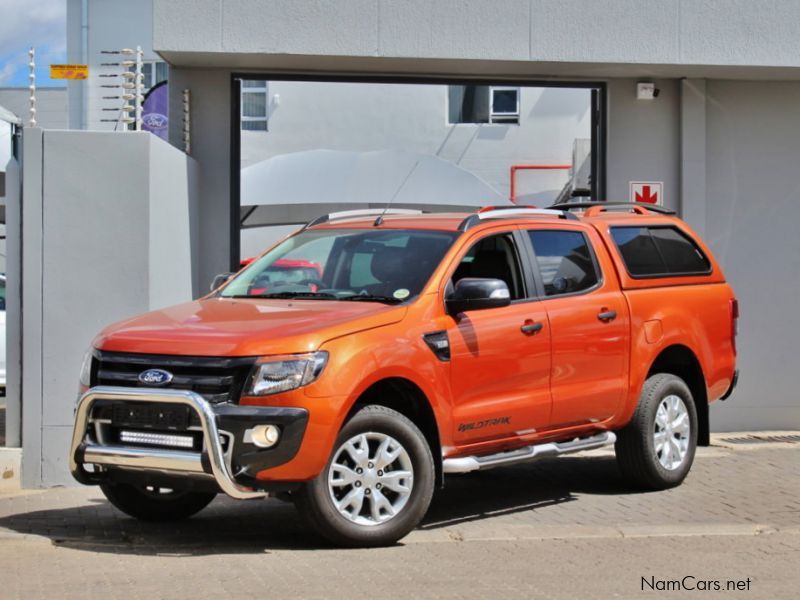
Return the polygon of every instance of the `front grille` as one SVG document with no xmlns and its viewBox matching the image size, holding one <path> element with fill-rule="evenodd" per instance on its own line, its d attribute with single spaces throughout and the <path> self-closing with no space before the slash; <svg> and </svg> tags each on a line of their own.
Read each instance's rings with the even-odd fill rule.
<svg viewBox="0 0 800 600">
<path fill-rule="evenodd" d="M 139 375 L 149 369 L 162 369 L 172 374 L 172 380 L 166 385 L 156 386 L 160 389 L 173 389 L 193 391 L 201 395 L 208 401 L 213 403 L 228 402 L 237 403 L 247 377 L 256 361 L 256 357 L 200 357 L 136 354 L 96 351 L 92 372 L 92 385 L 101 385 L 131 387 L 150 387 L 139 382 Z"/>
</svg>

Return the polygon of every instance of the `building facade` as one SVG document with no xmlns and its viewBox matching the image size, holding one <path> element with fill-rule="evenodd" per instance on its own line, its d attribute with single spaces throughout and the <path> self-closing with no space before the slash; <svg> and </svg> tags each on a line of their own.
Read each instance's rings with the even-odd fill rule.
<svg viewBox="0 0 800 600">
<path fill-rule="evenodd" d="M 9 412 L 24 429 L 23 476 L 28 486 L 67 482 L 64 458 L 69 436 L 75 374 L 86 345 L 101 324 L 174 298 L 169 290 L 159 289 L 160 258 L 168 245 L 192 270 L 192 282 L 181 281 L 184 296 L 201 293 L 215 274 L 228 270 L 240 259 L 245 170 L 264 160 L 319 148 L 341 152 L 373 152 L 376 145 L 358 144 L 372 135 L 347 122 L 328 122 L 345 109 L 321 92 L 290 100 L 301 85 L 407 85 L 418 94 L 430 83 L 438 85 L 430 112 L 406 119 L 395 135 L 397 150 L 437 156 L 431 140 L 453 131 L 440 153 L 456 164 L 470 133 L 518 138 L 523 152 L 506 156 L 499 169 L 491 166 L 500 146 L 486 137 L 456 165 L 476 173 L 503 197 L 510 194 L 502 173 L 515 160 L 570 160 L 562 155 L 589 124 L 592 193 L 600 200 L 630 201 L 634 182 L 658 184 L 663 204 L 676 210 L 710 245 L 737 294 L 741 309 L 739 346 L 740 385 L 730 400 L 712 407 L 712 430 L 800 429 L 800 407 L 792 371 L 800 243 L 793 230 L 800 129 L 800 4 L 787 0 L 765 3 L 721 0 L 520 0 L 442 2 L 435 0 L 260 1 L 194 0 L 151 0 L 131 9 L 132 24 L 151 8 L 152 42 L 120 35 L 93 41 L 90 18 L 87 47 L 86 62 L 105 60 L 96 51 L 111 46 L 152 44 L 152 59 L 169 63 L 170 115 L 183 115 L 185 89 L 190 93 L 191 148 L 184 157 L 184 124 L 181 118 L 170 119 L 170 147 L 139 137 L 95 133 L 81 140 L 86 155 L 68 155 L 77 139 L 29 130 L 26 165 L 43 165 L 44 171 L 24 184 L 22 255 L 11 261 L 30 274 L 20 293 L 23 322 L 16 338 L 22 370 L 17 388 L 9 388 Z M 554 140 L 528 133 L 521 122 L 452 123 L 466 112 L 486 120 L 510 118 L 508 110 L 465 109 L 458 90 L 464 85 L 501 89 L 562 89 L 591 90 L 590 108 L 571 120 L 573 129 Z M 95 240 L 97 249 L 116 242 L 127 256 L 124 277 L 111 259 L 98 257 L 84 273 L 76 257 L 90 246 L 83 238 Z M 76 86 L 70 83 L 70 122 L 90 124 L 101 117 L 99 91 L 86 90 L 87 104 L 73 104 Z M 549 104 L 536 101 L 532 119 L 555 123 L 567 96 Z M 85 280 L 113 274 L 113 286 L 87 299 Z M 75 34 L 75 8 L 84 4 L 97 11 L 114 2 L 70 2 L 68 39 Z M 141 168 L 136 177 L 103 152 L 112 147 Z M 186 225 L 178 241 L 164 232 L 164 213 Z M 256 91 L 263 94 L 263 107 L 242 109 Z M 153 211 L 176 196 L 181 205 L 167 213 Z M 53 225 L 55 217 L 73 224 L 69 237 Z M 163 218 L 140 217 L 139 235 L 131 232 L 130 219 L 142 214 Z M 652 84 L 658 93 L 642 98 L 640 83 Z M 326 116 L 328 135 L 309 125 Z M 267 82 L 243 91 L 241 81 Z M 92 176 L 90 166 L 105 165 L 99 177 Z M 420 127 L 437 134 L 413 138 Z M 360 88 L 363 98 L 380 88 Z M 72 114 L 73 106 L 85 106 L 84 114 Z M 47 289 L 59 289 L 57 305 Z M 62 249 L 78 239 L 71 255 Z M 273 199 L 270 211 L 285 210 Z"/>
</svg>

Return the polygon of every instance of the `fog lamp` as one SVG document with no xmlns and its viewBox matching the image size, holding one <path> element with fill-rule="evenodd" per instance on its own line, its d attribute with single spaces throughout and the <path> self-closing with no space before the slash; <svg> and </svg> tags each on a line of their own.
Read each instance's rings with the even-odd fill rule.
<svg viewBox="0 0 800 600">
<path fill-rule="evenodd" d="M 274 425 L 260 425 L 253 428 L 246 430 L 244 434 L 244 442 L 253 444 L 261 448 L 268 448 L 274 446 L 278 441 L 280 437 L 280 429 Z"/>
</svg>

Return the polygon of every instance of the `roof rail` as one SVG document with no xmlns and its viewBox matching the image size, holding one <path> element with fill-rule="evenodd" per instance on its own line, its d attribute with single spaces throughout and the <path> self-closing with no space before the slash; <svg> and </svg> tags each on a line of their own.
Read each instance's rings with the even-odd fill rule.
<svg viewBox="0 0 800 600">
<path fill-rule="evenodd" d="M 561 203 L 552 205 L 547 209 L 557 210 L 588 209 L 596 207 L 611 209 L 619 209 L 623 208 L 632 209 L 637 208 L 656 213 L 670 215 L 675 215 L 677 211 L 660 206 L 640 203 L 607 202 L 603 201 L 584 201 L 572 203 Z"/>
<path fill-rule="evenodd" d="M 463 232 L 473 227 L 483 220 L 521 217 L 530 216 L 555 216 L 562 219 L 574 220 L 578 220 L 576 216 L 566 211 L 558 209 L 541 209 L 534 207 L 512 206 L 495 207 L 493 206 L 480 209 L 475 213 L 470 215 L 460 223 L 458 230 Z"/>
<path fill-rule="evenodd" d="M 304 230 L 310 227 L 335 220 L 366 216 L 401 215 L 416 215 L 423 214 L 424 211 L 413 209 L 388 208 L 388 209 L 375 208 L 373 209 L 359 209 L 335 212 L 320 216 L 305 224 L 302 229 Z"/>
</svg>

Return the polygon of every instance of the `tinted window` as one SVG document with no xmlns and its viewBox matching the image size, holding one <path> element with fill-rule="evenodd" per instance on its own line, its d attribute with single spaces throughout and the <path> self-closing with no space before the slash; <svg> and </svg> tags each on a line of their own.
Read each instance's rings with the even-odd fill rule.
<svg viewBox="0 0 800 600">
<path fill-rule="evenodd" d="M 583 291 L 596 285 L 599 280 L 592 253 L 583 233 L 571 231 L 528 231 L 535 252 L 538 268 L 543 281 L 545 294 L 549 296 Z"/>
<path fill-rule="evenodd" d="M 662 275 L 667 274 L 667 270 L 648 228 L 631 227 L 611 228 L 611 233 L 620 252 L 630 274 L 635 276 L 650 275 Z"/>
<path fill-rule="evenodd" d="M 512 300 L 524 298 L 524 292 L 518 255 L 511 234 L 500 234 L 484 238 L 473 245 L 461 261 L 452 278 L 453 284 L 465 277 L 474 277 L 499 279 L 505 282 L 509 289 Z"/>
<path fill-rule="evenodd" d="M 697 246 L 684 234 L 673 227 L 616 227 L 611 229 L 611 233 L 620 251 L 629 273 L 634 276 L 652 276 L 701 274 L 710 272 L 710 263 Z"/>
<path fill-rule="evenodd" d="M 704 273 L 709 271 L 710 263 L 695 244 L 683 234 L 674 228 L 655 228 L 650 231 L 670 273 Z"/>
</svg>

